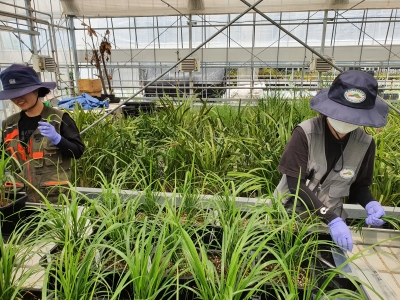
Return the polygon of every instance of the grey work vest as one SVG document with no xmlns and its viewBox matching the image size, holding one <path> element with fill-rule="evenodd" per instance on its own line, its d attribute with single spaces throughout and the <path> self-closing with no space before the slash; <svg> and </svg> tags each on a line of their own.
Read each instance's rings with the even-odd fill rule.
<svg viewBox="0 0 400 300">
<path fill-rule="evenodd" d="M 20 117 L 20 112 L 5 119 L 2 124 L 5 147 L 8 154 L 14 156 L 22 169 L 22 176 L 24 180 L 20 180 L 18 183 L 24 185 L 30 202 L 35 202 L 40 201 L 41 197 L 33 187 L 37 188 L 50 202 L 57 202 L 57 197 L 63 191 L 63 187 L 68 187 L 71 170 L 71 159 L 63 155 L 58 147 L 50 142 L 47 137 L 43 137 L 38 128 L 34 131 L 29 139 L 26 147 L 22 146 L 19 139 L 19 133 L 18 124 Z M 50 119 L 50 123 L 54 126 L 57 132 L 60 133 L 60 128 L 64 112 L 57 109 L 44 106 L 41 117 L 46 120 Z"/>
<path fill-rule="evenodd" d="M 355 181 L 360 167 L 366 153 L 373 138 L 365 132 L 362 128 L 358 128 L 350 133 L 348 142 L 343 152 L 344 161 L 342 170 L 338 172 L 331 170 L 321 185 L 320 181 L 327 171 L 327 164 L 325 154 L 325 119 L 318 117 L 305 121 L 298 125 L 304 130 L 307 138 L 309 154 L 306 175 L 311 174 L 313 169 L 314 175 L 306 183 L 310 190 L 314 192 L 324 205 L 344 219 L 347 217 L 347 213 L 343 210 L 343 197 L 348 196 L 351 184 Z M 286 175 L 283 176 L 275 191 L 275 196 L 280 197 L 290 193 L 288 188 Z M 339 158 L 334 169 L 337 170 L 341 169 L 342 163 L 342 158 Z M 290 197 L 282 198 L 283 203 L 286 203 Z"/>
</svg>

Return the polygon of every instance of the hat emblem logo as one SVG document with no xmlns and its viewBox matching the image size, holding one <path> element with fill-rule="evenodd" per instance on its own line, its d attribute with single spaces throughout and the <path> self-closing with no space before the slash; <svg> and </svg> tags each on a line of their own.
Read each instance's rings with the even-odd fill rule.
<svg viewBox="0 0 400 300">
<path fill-rule="evenodd" d="M 14 79 L 9 79 L 9 84 L 15 84 L 16 82 L 16 80 Z"/>
<path fill-rule="evenodd" d="M 352 103 L 360 103 L 362 102 L 366 99 L 366 95 L 362 90 L 353 88 L 348 90 L 344 93 L 344 96 L 346 100 Z"/>
</svg>

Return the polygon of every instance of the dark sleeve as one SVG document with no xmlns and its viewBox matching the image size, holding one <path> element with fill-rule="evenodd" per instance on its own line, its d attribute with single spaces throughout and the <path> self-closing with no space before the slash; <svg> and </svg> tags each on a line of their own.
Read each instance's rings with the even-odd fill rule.
<svg viewBox="0 0 400 300">
<path fill-rule="evenodd" d="M 376 146 L 373 138 L 362 162 L 356 179 L 353 183 L 350 188 L 350 192 L 348 200 L 348 203 L 358 203 L 364 207 L 371 201 L 375 200 L 370 191 L 368 187 L 372 184 L 374 169 L 375 152 Z"/>
<path fill-rule="evenodd" d="M 1 149 L 3 149 L 4 139 L 4 123 L 5 123 L 3 119 L 2 123 L 2 127 L 1 140 Z"/>
<path fill-rule="evenodd" d="M 308 162 L 308 145 L 307 138 L 304 131 L 301 127 L 297 126 L 293 131 L 290 139 L 286 146 L 282 155 L 278 169 L 282 173 L 292 177 L 298 178 L 301 170 L 301 179 L 306 179 L 306 173 Z"/>
<path fill-rule="evenodd" d="M 77 159 L 81 157 L 84 151 L 85 147 L 81 139 L 79 131 L 73 119 L 70 117 L 68 113 L 64 113 L 62 119 L 60 130 L 60 134 L 62 138 L 57 146 L 65 156 Z"/>
<path fill-rule="evenodd" d="M 310 211 L 315 211 L 318 216 L 322 218 L 323 221 L 327 224 L 334 219 L 338 217 L 334 212 L 329 210 L 329 209 L 324 211 L 324 214 L 321 213 L 320 208 L 325 207 L 325 206 L 311 190 L 306 185 L 306 180 L 302 179 L 300 182 L 298 194 L 299 198 L 302 199 L 307 206 Z M 285 176 L 287 177 L 287 184 L 291 194 L 296 194 L 296 191 L 298 182 L 298 178 L 289 176 Z"/>
</svg>

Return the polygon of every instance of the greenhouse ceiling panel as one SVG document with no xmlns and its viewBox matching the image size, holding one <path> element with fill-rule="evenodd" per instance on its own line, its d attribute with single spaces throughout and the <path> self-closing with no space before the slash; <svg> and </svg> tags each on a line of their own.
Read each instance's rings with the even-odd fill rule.
<svg viewBox="0 0 400 300">
<path fill-rule="evenodd" d="M 209 14 L 242 13 L 249 7 L 240 0 L 118 0 L 114 1 L 94 0 L 61 0 L 64 15 L 97 17 L 138 16 L 148 16 L 186 14 Z M 256 7 L 263 12 L 279 12 L 319 10 L 377 9 L 400 8 L 400 0 L 316 0 L 264 0 Z M 258 1 L 252 0 L 245 0 L 252 5 Z"/>
</svg>

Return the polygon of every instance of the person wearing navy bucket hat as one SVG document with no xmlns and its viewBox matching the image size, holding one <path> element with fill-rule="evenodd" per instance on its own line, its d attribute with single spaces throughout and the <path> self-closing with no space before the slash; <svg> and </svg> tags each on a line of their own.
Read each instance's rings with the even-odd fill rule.
<svg viewBox="0 0 400 300">
<path fill-rule="evenodd" d="M 23 172 L 15 172 L 16 182 L 8 184 L 12 186 L 15 184 L 24 188 L 28 196 L 28 201 L 33 202 L 44 201 L 43 197 L 56 204 L 60 193 L 67 193 L 71 172 L 71 158 L 77 159 L 81 157 L 85 148 L 76 124 L 69 114 L 55 108 L 45 106 L 41 100 L 56 86 L 56 82 L 42 82 L 35 71 L 30 67 L 19 64 L 14 64 L 0 72 L 0 78 L 3 89 L 0 93 L 0 100 L 10 100 L 22 110 L 14 114 L 2 121 L 2 144 L 7 154 L 14 157 L 18 162 L 19 168 Z"/>
<path fill-rule="evenodd" d="M 302 122 L 294 129 L 282 155 L 278 169 L 283 175 L 275 191 L 275 196 L 281 198 L 284 205 L 288 212 L 295 210 L 296 216 L 303 220 L 311 215 L 318 217 L 328 225 L 333 240 L 342 249 L 351 251 L 353 247 L 353 242 L 350 230 L 345 222 L 347 214 L 343 208 L 344 197 L 348 197 L 349 203 L 358 203 L 366 209 L 366 224 L 373 226 L 381 226 L 385 223 L 381 218 L 385 215 L 385 211 L 379 202 L 374 199 L 369 189 L 372 182 L 376 146 L 372 136 L 366 133 L 362 126 L 379 128 L 386 125 L 389 108 L 387 104 L 377 97 L 378 91 L 378 83 L 372 75 L 362 71 L 349 70 L 340 74 L 335 78 L 330 87 L 322 90 L 310 100 L 310 107 L 319 113 L 319 116 Z M 299 182 L 298 199 L 293 196 L 296 192 Z"/>
</svg>

